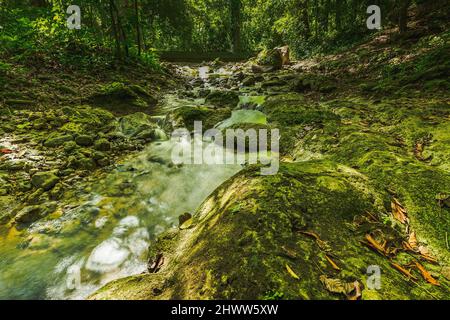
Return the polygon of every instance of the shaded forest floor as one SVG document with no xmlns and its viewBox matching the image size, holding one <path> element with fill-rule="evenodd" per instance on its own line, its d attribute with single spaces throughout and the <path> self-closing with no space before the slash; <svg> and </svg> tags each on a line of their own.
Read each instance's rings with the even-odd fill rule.
<svg viewBox="0 0 450 320">
<path fill-rule="evenodd" d="M 449 234 L 450 228 L 450 132 L 448 32 L 436 35 L 425 34 L 417 27 L 401 40 L 388 31 L 343 53 L 294 62 L 280 70 L 259 74 L 252 73 L 252 61 L 238 64 L 208 63 L 188 66 L 167 65 L 164 73 L 150 71 L 138 65 L 90 72 L 12 65 L 2 72 L 0 146 L 0 236 L 7 241 L 12 240 L 30 255 L 37 251 L 53 250 L 58 234 L 70 234 L 86 226 L 70 223 L 57 230 L 33 231 L 33 223 L 61 218 L 72 201 L 72 207 L 79 205 L 80 190 L 87 190 L 110 172 L 125 154 L 138 152 L 151 142 L 163 140 L 177 127 L 193 128 L 193 121 L 199 120 L 212 127 L 240 110 L 261 112 L 267 119 L 262 123 L 241 119 L 232 123 L 232 128 L 279 128 L 281 133 L 280 172 L 274 176 L 259 176 L 259 167 L 249 166 L 214 191 L 198 209 L 189 228 L 168 230 L 150 249 L 149 259 L 158 265 L 162 254 L 164 262 L 158 271 L 113 282 L 95 294 L 92 298 L 273 299 L 333 299 L 337 298 L 390 299 L 444 299 L 448 297 L 450 276 Z M 371 264 L 382 268 L 382 290 L 366 290 L 367 269 Z M 111 196 L 127 199 L 131 187 L 125 180 Z M 174 93 L 185 104 L 175 108 L 169 104 Z M 207 78 L 201 77 L 197 67 L 206 65 L 211 69 Z"/>
</svg>

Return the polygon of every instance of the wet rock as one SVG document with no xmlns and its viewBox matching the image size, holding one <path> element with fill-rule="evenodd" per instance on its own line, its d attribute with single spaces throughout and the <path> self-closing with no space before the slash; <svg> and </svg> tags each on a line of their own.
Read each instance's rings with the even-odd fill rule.
<svg viewBox="0 0 450 320">
<path fill-rule="evenodd" d="M 96 168 L 96 164 L 94 160 L 83 155 L 79 153 L 78 154 L 71 156 L 68 158 L 68 162 L 67 164 L 69 168 L 76 169 L 88 170 L 92 170 Z"/>
<path fill-rule="evenodd" d="M 216 109 L 205 107 L 197 107 L 185 106 L 176 109 L 169 113 L 165 119 L 164 128 L 166 131 L 170 131 L 176 128 L 185 128 L 191 131 L 194 129 L 194 121 L 202 121 L 203 129 L 205 130 L 213 128 L 216 124 L 222 121 L 231 116 L 231 110 L 228 108 L 224 108 Z"/>
<path fill-rule="evenodd" d="M 37 188 L 41 188 L 45 191 L 47 191 L 51 189 L 58 183 L 60 179 L 53 173 L 55 172 L 40 172 L 35 174 L 34 174 L 31 180 L 32 185 Z"/>
<path fill-rule="evenodd" d="M 153 130 L 158 126 L 152 122 L 151 118 L 146 114 L 141 112 L 137 112 L 123 117 L 120 120 L 120 129 L 125 136 L 131 137 L 135 137 L 140 133 L 147 130 Z"/>
<path fill-rule="evenodd" d="M 150 93 L 145 89 L 137 85 L 128 85 L 119 82 L 115 82 L 104 86 L 98 92 L 87 99 L 86 102 L 106 109 L 118 114 L 126 114 L 130 112 L 135 112 L 139 110 L 145 110 L 150 107 L 155 106 L 158 100 Z"/>
<path fill-rule="evenodd" d="M 220 90 L 222 91 L 217 90 L 219 91 L 214 91 L 209 94 L 206 98 L 206 103 L 211 104 L 217 107 L 229 107 L 234 108 L 239 102 L 239 96 L 237 92 L 233 91 L 228 91 Z"/>
<path fill-rule="evenodd" d="M 74 141 L 69 141 L 64 143 L 63 148 L 65 153 L 70 154 L 78 149 L 78 146 L 76 142 Z"/>
<path fill-rule="evenodd" d="M 91 135 L 87 135 L 83 134 L 75 138 L 75 142 L 80 146 L 84 146 L 87 147 L 92 145 L 94 140 L 92 136 Z"/>
<path fill-rule="evenodd" d="M 17 171 L 28 170 L 29 168 L 29 164 L 24 161 L 8 161 L 0 165 L 0 170 L 11 171 Z"/>
<path fill-rule="evenodd" d="M 249 75 L 251 76 L 247 76 L 242 82 L 242 85 L 245 86 L 251 86 L 255 85 L 258 82 L 264 81 L 264 77 L 262 76 L 255 76 Z"/>
<path fill-rule="evenodd" d="M 150 141 L 154 139 L 154 129 L 148 129 L 138 133 L 135 137 L 136 139 L 140 139 L 146 141 Z"/>
<path fill-rule="evenodd" d="M 45 211 L 45 206 L 43 205 L 34 205 L 32 206 L 28 206 L 24 208 L 15 216 L 14 221 L 17 223 L 31 223 L 42 218 Z"/>
<path fill-rule="evenodd" d="M 94 145 L 94 148 L 99 151 L 109 151 L 111 148 L 111 144 L 107 139 L 103 138 L 98 140 L 97 140 Z"/>
<path fill-rule="evenodd" d="M 71 141 L 73 141 L 73 139 L 72 135 L 62 135 L 58 133 L 54 134 L 53 134 L 44 142 L 44 146 L 46 147 L 53 148 L 61 146 L 65 143 Z"/>
</svg>

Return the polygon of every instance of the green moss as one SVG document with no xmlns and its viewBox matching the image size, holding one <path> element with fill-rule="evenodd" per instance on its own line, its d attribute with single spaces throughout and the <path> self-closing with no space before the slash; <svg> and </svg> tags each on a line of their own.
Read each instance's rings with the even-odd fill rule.
<svg viewBox="0 0 450 320">
<path fill-rule="evenodd" d="M 231 116 L 231 110 L 227 108 L 215 109 L 207 107 L 196 107 L 184 106 L 176 109 L 167 116 L 165 121 L 166 125 L 165 126 L 170 132 L 171 128 L 186 128 L 191 131 L 194 129 L 194 121 L 202 121 L 203 130 L 213 129 L 215 125 Z"/>
<path fill-rule="evenodd" d="M 121 82 L 114 82 L 100 87 L 99 91 L 87 99 L 86 102 L 106 109 L 117 114 L 127 114 L 131 112 L 136 112 L 140 111 L 145 112 L 150 112 L 150 108 L 156 105 L 157 99 L 146 90 L 138 85 L 127 85 Z"/>
<path fill-rule="evenodd" d="M 288 94 L 287 95 L 275 96 L 267 98 L 265 103 L 263 105 L 263 112 L 267 114 L 269 122 L 274 122 L 280 124 L 278 125 L 287 126 L 313 124 L 321 123 L 325 121 L 339 120 L 338 116 L 325 108 L 317 105 L 313 106 L 305 102 L 301 95 Z"/>
</svg>

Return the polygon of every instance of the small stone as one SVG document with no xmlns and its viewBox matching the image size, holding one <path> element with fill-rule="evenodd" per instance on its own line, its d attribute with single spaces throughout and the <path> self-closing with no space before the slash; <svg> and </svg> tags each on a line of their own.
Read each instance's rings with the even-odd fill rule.
<svg viewBox="0 0 450 320">
<path fill-rule="evenodd" d="M 111 144 L 107 139 L 103 138 L 98 140 L 95 142 L 94 148 L 99 151 L 109 151 L 111 148 Z"/>
<path fill-rule="evenodd" d="M 192 215 L 189 213 L 187 212 L 179 216 L 179 225 L 181 225 L 188 220 L 192 218 Z"/>
<path fill-rule="evenodd" d="M 58 177 L 52 172 L 39 172 L 34 175 L 33 176 L 31 180 L 32 185 L 37 188 L 41 188 L 45 191 L 47 191 L 53 188 L 59 181 L 59 177 Z"/>
<path fill-rule="evenodd" d="M 54 147 L 58 147 L 69 141 L 73 141 L 73 137 L 70 135 L 60 135 L 62 136 L 58 136 L 47 139 L 44 143 L 44 146 L 47 147 L 53 148 Z"/>
<path fill-rule="evenodd" d="M 79 135 L 75 140 L 75 141 L 78 145 L 87 147 L 92 145 L 93 143 L 93 137 L 89 135 Z"/>
<path fill-rule="evenodd" d="M 20 223 L 31 223 L 41 218 L 42 213 L 44 212 L 43 207 L 44 206 L 38 205 L 34 205 L 32 206 L 28 206 L 22 209 L 16 216 L 14 220 L 15 222 Z"/>
</svg>

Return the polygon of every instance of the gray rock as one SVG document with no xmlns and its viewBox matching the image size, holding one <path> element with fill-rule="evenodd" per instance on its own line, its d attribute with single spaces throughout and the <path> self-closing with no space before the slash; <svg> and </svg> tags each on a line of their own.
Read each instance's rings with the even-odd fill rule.
<svg viewBox="0 0 450 320">
<path fill-rule="evenodd" d="M 44 146 L 52 148 L 61 146 L 62 145 L 66 142 L 71 141 L 73 141 L 73 137 L 70 135 L 56 135 L 52 137 L 51 137 L 44 142 Z"/>
<path fill-rule="evenodd" d="M 94 145 L 94 148 L 99 151 L 109 151 L 111 148 L 111 144 L 107 139 L 103 138 L 97 140 Z"/>
<path fill-rule="evenodd" d="M 34 175 L 33 176 L 31 180 L 32 185 L 37 188 L 41 188 L 45 191 L 47 191 L 51 189 L 58 183 L 60 179 L 52 172 L 39 172 Z"/>
<path fill-rule="evenodd" d="M 28 206 L 24 208 L 18 213 L 14 219 L 15 222 L 20 223 L 31 223 L 43 217 L 43 214 L 45 210 L 43 205 L 35 205 L 31 206 Z"/>
</svg>

